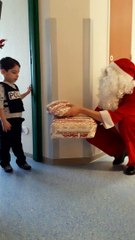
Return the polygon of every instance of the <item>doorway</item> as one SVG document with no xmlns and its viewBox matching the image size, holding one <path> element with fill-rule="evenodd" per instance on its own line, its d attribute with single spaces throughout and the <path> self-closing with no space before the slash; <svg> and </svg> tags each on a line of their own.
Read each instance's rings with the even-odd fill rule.
<svg viewBox="0 0 135 240">
<path fill-rule="evenodd" d="M 25 0 L 17 1 L 19 0 L 14 0 L 14 4 L 11 0 L 3 1 L 2 10 L 0 24 L 0 38 L 5 38 L 6 42 L 4 48 L 0 50 L 0 58 L 7 56 L 10 56 L 16 59 L 21 63 L 21 67 L 20 76 L 18 80 L 17 84 L 22 92 L 26 90 L 28 85 L 32 82 L 32 86 L 33 90 L 32 93 L 32 97 L 28 96 L 24 101 L 25 111 L 24 116 L 25 120 L 24 124 L 29 130 L 29 134 L 23 137 L 24 151 L 32 156 L 35 161 L 42 162 L 42 137 L 41 104 L 40 71 L 39 42 L 38 19 L 38 0 Z"/>
<path fill-rule="evenodd" d="M 42 145 L 42 117 L 41 96 L 41 86 L 40 65 L 40 56 L 39 35 L 39 27 L 38 4 L 38 0 L 28 0 L 28 6 L 29 26 L 29 34 L 30 52 L 30 56 L 31 74 L 31 78 L 33 91 L 32 104 L 32 112 L 33 132 L 33 159 L 39 162 L 43 162 Z"/>
</svg>

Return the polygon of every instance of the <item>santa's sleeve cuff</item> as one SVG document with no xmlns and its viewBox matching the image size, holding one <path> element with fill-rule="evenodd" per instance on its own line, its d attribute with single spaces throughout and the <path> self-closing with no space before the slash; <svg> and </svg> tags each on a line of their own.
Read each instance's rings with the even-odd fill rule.
<svg viewBox="0 0 135 240">
<path fill-rule="evenodd" d="M 114 124 L 110 115 L 108 111 L 106 110 L 102 110 L 104 111 L 100 111 L 101 116 L 103 120 L 103 126 L 107 129 L 114 127 Z"/>
</svg>

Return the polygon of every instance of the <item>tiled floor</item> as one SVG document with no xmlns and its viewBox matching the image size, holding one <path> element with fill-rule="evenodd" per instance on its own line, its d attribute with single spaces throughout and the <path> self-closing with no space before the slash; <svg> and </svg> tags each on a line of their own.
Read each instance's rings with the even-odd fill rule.
<svg viewBox="0 0 135 240">
<path fill-rule="evenodd" d="M 116 169 L 112 169 L 112 159 L 106 156 L 95 161 L 86 166 L 76 166 L 72 167 L 47 165 L 42 163 L 37 163 L 30 159 L 28 161 L 32 166 L 32 171 L 28 172 L 18 168 L 12 159 L 12 164 L 14 171 L 11 175 L 0 170 L 0 240 L 130 240 L 135 240 L 134 222 L 135 216 L 135 176 L 128 176 L 124 175 L 122 166 Z"/>
</svg>

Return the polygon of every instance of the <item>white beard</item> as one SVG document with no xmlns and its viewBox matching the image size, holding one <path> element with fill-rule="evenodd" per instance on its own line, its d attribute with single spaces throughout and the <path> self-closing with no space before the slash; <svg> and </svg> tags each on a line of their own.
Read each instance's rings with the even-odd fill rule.
<svg viewBox="0 0 135 240">
<path fill-rule="evenodd" d="M 98 93 L 99 101 L 99 107 L 105 110 L 114 110 L 118 108 L 119 103 L 120 99 L 122 99 L 125 94 L 132 94 L 133 90 L 133 89 L 135 86 L 134 81 L 128 79 L 119 73 L 111 67 L 107 67 L 100 78 L 99 85 L 99 95 Z"/>
</svg>

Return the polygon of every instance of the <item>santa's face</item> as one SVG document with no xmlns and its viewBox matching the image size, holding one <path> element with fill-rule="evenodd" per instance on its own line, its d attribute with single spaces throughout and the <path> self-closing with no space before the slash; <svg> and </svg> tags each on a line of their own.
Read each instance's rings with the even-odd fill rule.
<svg viewBox="0 0 135 240">
<path fill-rule="evenodd" d="M 127 80 L 124 75 L 123 75 L 118 72 L 113 68 L 109 66 L 103 71 L 103 72 L 100 78 L 99 85 L 99 95 L 98 93 L 99 99 L 99 105 L 102 109 L 107 110 L 114 110 L 118 108 L 119 103 L 120 99 L 122 99 L 125 94 L 131 94 L 133 91 L 134 85 L 134 81 L 132 80 Z"/>
</svg>

